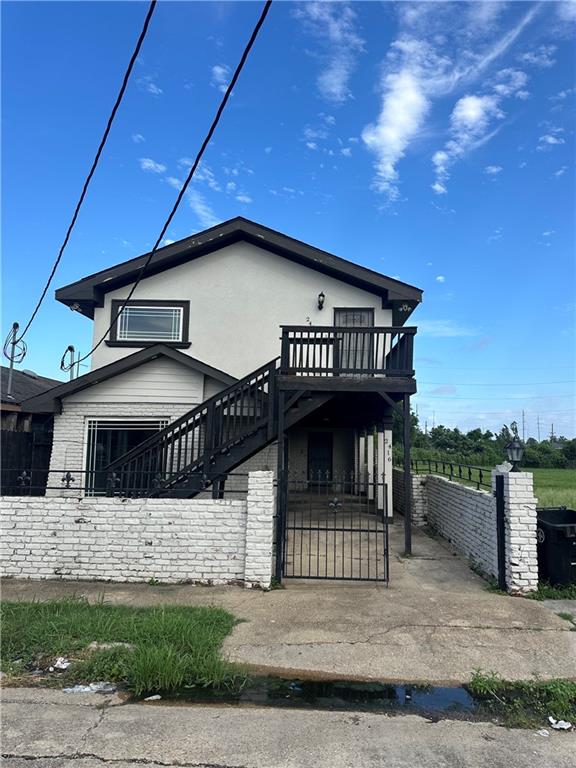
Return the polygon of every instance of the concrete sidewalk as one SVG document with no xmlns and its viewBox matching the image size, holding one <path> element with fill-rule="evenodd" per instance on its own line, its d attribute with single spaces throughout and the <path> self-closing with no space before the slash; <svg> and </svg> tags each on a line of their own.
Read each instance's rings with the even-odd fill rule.
<svg viewBox="0 0 576 768">
<path fill-rule="evenodd" d="M 538 602 L 494 594 L 444 543 L 415 531 L 413 557 L 401 557 L 402 533 L 398 525 L 392 527 L 391 579 L 389 587 L 367 583 L 289 581 L 286 589 L 264 592 L 232 587 L 158 586 L 56 581 L 4 581 L 1 596 L 6 600 L 52 599 L 73 594 L 133 605 L 221 605 L 243 620 L 225 642 L 224 651 L 231 660 L 247 663 L 266 672 L 340 678 L 373 679 L 382 681 L 457 684 L 468 681 L 476 668 L 496 672 L 509 679 L 562 677 L 576 679 L 576 632 L 570 631 L 571 625 Z"/>
<path fill-rule="evenodd" d="M 27 689 L 4 689 L 2 711 L 3 728 L 2 751 L 6 768 L 98 768 L 109 763 L 119 768 L 135 765 L 228 768 L 428 768 L 524 768 L 528 764 L 546 768 L 573 768 L 576 734 L 549 732 L 548 737 L 528 730 L 510 730 L 490 724 L 443 720 L 435 723 L 418 716 L 390 716 L 379 714 L 250 708 L 122 704 L 116 696 L 86 695 Z"/>
</svg>

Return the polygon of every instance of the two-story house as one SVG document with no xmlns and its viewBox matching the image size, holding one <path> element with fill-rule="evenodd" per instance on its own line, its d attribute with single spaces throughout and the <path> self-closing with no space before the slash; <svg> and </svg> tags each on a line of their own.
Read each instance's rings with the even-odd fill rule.
<svg viewBox="0 0 576 768">
<path fill-rule="evenodd" d="M 83 493 L 189 497 L 210 492 L 217 498 L 241 485 L 243 472 L 255 467 L 266 467 L 278 472 L 278 514 L 285 522 L 290 496 L 327 488 L 336 508 L 351 496 L 366 497 L 378 511 L 391 513 L 391 424 L 393 409 L 408 413 L 410 395 L 416 392 L 413 364 L 414 327 L 404 325 L 422 298 L 422 291 L 245 219 L 237 218 L 157 250 L 132 299 L 118 315 L 147 255 L 141 256 L 84 278 L 56 291 L 56 299 L 93 321 L 93 343 L 107 336 L 92 354 L 92 371 L 27 401 L 28 408 L 55 414 L 51 472 L 58 483 L 63 473 L 71 473 Z"/>
</svg>

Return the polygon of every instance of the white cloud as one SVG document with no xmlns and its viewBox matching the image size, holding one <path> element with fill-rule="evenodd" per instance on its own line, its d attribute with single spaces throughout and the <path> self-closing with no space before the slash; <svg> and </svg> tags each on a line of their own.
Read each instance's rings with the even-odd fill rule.
<svg viewBox="0 0 576 768">
<path fill-rule="evenodd" d="M 321 41 L 322 57 L 324 67 L 317 79 L 317 88 L 324 99 L 335 103 L 341 103 L 350 98 L 349 80 L 356 66 L 357 57 L 364 49 L 364 42 L 356 28 L 356 14 L 348 2 L 320 2 L 312 1 L 301 4 L 294 15 L 302 21 L 306 30 Z"/>
<path fill-rule="evenodd" d="M 570 22 L 571 21 L 576 21 L 576 4 L 575 0 L 566 0 L 568 1 L 556 3 L 557 12 L 560 18 L 564 21 Z"/>
<path fill-rule="evenodd" d="M 484 173 L 488 175 L 496 175 L 502 172 L 503 169 L 502 166 L 496 165 L 489 165 L 484 168 Z"/>
<path fill-rule="evenodd" d="M 189 205 L 195 214 L 202 227 L 208 228 L 216 225 L 220 221 L 202 195 L 195 189 L 188 189 L 186 193 L 186 197 Z"/>
<path fill-rule="evenodd" d="M 529 97 L 530 93 L 525 88 L 529 79 L 527 74 L 520 70 L 509 68 L 505 68 L 496 73 L 493 89 L 496 94 L 501 97 L 505 97 L 514 96 L 523 100 Z"/>
<path fill-rule="evenodd" d="M 352 152 L 351 148 L 347 147 L 344 147 L 340 149 L 340 154 L 346 157 L 350 157 L 352 156 Z"/>
<path fill-rule="evenodd" d="M 142 134 L 138 133 L 133 133 L 131 136 L 132 141 L 136 144 L 145 142 L 145 138 Z"/>
<path fill-rule="evenodd" d="M 500 36 L 494 35 L 494 28 L 502 9 L 500 3 L 431 3 L 398 3 L 396 10 L 400 20 L 400 29 L 387 54 L 380 83 L 381 107 L 378 119 L 363 130 L 362 137 L 367 148 L 376 155 L 376 188 L 393 200 L 400 198 L 398 165 L 410 147 L 428 128 L 426 119 L 434 100 L 447 95 L 479 79 L 493 63 L 508 50 L 539 11 L 539 6 L 531 7 L 513 28 Z M 498 107 L 499 100 L 509 95 L 522 99 L 528 98 L 526 73 L 510 68 L 499 73 L 484 89 L 487 93 L 465 97 L 457 103 L 451 126 L 452 134 L 451 143 L 443 149 L 445 155 L 433 187 L 438 194 L 446 193 L 447 167 L 467 151 L 489 140 L 497 129 L 491 129 L 490 123 L 504 114 Z M 461 135 L 460 125 L 467 130 L 467 138 Z M 466 109 L 470 112 L 476 106 L 476 114 L 468 115 Z M 466 6 L 466 14 L 459 6 L 456 11 L 456 5 Z"/>
<path fill-rule="evenodd" d="M 562 91 L 560 91 L 552 96 L 549 96 L 550 101 L 555 101 L 557 102 L 566 101 L 567 98 L 573 94 L 576 89 L 572 88 L 566 88 Z"/>
<path fill-rule="evenodd" d="M 555 230 L 547 230 L 541 233 L 543 237 L 550 237 L 555 234 Z"/>
<path fill-rule="evenodd" d="M 463 157 L 466 153 L 480 146 L 493 135 L 492 127 L 495 120 L 503 119 L 504 114 L 499 107 L 499 100 L 497 96 L 491 95 L 467 95 L 458 100 L 452 112 L 450 119 L 450 129 L 451 137 L 443 149 L 435 152 L 432 158 L 436 179 L 431 188 L 438 194 L 445 194 L 447 190 L 446 184 L 450 176 L 449 170 L 452 164 Z"/>
<path fill-rule="evenodd" d="M 264 151 L 266 154 L 270 154 L 272 151 L 272 147 L 266 147 L 265 146 Z"/>
<path fill-rule="evenodd" d="M 558 47 L 554 45 L 541 45 L 535 50 L 520 54 L 517 58 L 520 62 L 543 68 L 547 68 L 553 66 L 556 62 L 556 60 L 552 58 Z"/>
<path fill-rule="evenodd" d="M 161 245 L 163 246 L 167 246 L 172 244 L 177 241 L 170 238 L 166 238 L 162 241 Z"/>
<path fill-rule="evenodd" d="M 245 194 L 239 194 L 241 195 L 237 195 L 235 199 L 239 202 L 243 204 L 249 204 L 253 202 L 252 198 Z"/>
<path fill-rule="evenodd" d="M 235 191 L 236 191 L 237 186 L 235 182 L 231 181 L 230 181 L 226 183 L 226 187 L 225 188 L 226 192 L 230 194 L 231 193 Z"/>
<path fill-rule="evenodd" d="M 445 282 L 446 279 L 444 275 L 439 275 L 434 279 L 439 283 L 445 283 Z"/>
<path fill-rule="evenodd" d="M 157 174 L 163 174 L 166 170 L 166 165 L 159 163 L 155 161 L 150 158 L 140 158 L 139 161 L 140 166 L 143 171 L 151 172 Z"/>
<path fill-rule="evenodd" d="M 140 89 L 149 93 L 154 96 L 159 96 L 163 94 L 163 90 L 156 84 L 157 75 L 147 75 L 141 77 L 137 80 L 137 84 Z"/>
<path fill-rule="evenodd" d="M 554 176 L 556 177 L 560 177 L 564 175 L 568 169 L 568 166 L 564 166 L 554 172 Z"/>
<path fill-rule="evenodd" d="M 475 331 L 460 325 L 456 322 L 450 319 L 440 319 L 436 320 L 420 320 L 418 323 L 418 330 L 420 334 L 436 337 L 467 337 L 479 335 Z"/>
<path fill-rule="evenodd" d="M 537 149 L 540 151 L 550 150 L 553 146 L 565 144 L 565 139 L 560 134 L 564 132 L 564 128 L 558 127 L 550 126 L 545 134 L 539 137 Z"/>
<path fill-rule="evenodd" d="M 212 67 L 211 72 L 211 79 L 210 83 L 212 87 L 217 87 L 221 92 L 225 92 L 229 83 L 230 69 L 227 65 L 217 64 Z"/>
<path fill-rule="evenodd" d="M 488 243 L 493 242 L 499 241 L 503 236 L 503 229 L 504 228 L 501 227 L 497 228 L 488 236 L 487 241 Z"/>
<path fill-rule="evenodd" d="M 390 200 L 397 200 L 400 195 L 397 184 L 398 176 L 396 165 L 402 159 L 411 140 L 416 136 L 427 113 L 430 105 L 417 78 L 408 69 L 396 74 L 387 75 L 383 86 L 384 94 L 381 112 L 376 123 L 366 126 L 361 134 L 365 144 L 376 156 L 376 176 L 375 187 L 380 191 L 385 192 Z"/>
<path fill-rule="evenodd" d="M 306 143 L 306 147 L 311 150 L 314 151 L 318 149 L 318 145 L 314 142 L 310 141 L 307 141 Z"/>
<path fill-rule="evenodd" d="M 213 172 L 207 164 L 201 162 L 194 175 L 193 180 L 194 182 L 205 183 L 208 187 L 214 191 L 221 191 L 221 187 L 217 181 Z"/>
</svg>

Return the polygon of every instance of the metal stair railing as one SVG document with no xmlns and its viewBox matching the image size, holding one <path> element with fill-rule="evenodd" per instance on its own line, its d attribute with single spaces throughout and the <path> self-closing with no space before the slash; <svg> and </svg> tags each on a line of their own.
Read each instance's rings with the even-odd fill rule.
<svg viewBox="0 0 576 768">
<path fill-rule="evenodd" d="M 265 426 L 268 439 L 272 437 L 275 418 L 275 386 L 280 358 L 276 358 L 207 400 L 170 424 L 104 468 L 108 478 L 108 493 L 127 496 L 136 495 L 157 494 L 160 489 L 182 483 L 191 474 L 203 474 L 208 483 L 211 479 L 209 475 L 210 463 L 219 455 L 224 455 L 232 448 Z"/>
</svg>

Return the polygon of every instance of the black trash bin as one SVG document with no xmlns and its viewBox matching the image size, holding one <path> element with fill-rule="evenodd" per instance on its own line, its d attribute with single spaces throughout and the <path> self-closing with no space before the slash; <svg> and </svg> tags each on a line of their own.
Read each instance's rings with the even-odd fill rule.
<svg viewBox="0 0 576 768">
<path fill-rule="evenodd" d="M 537 540 L 539 577 L 540 581 L 547 581 L 554 585 L 564 585 L 576 583 L 576 511 L 565 507 L 551 507 L 549 508 L 537 508 Z"/>
</svg>

